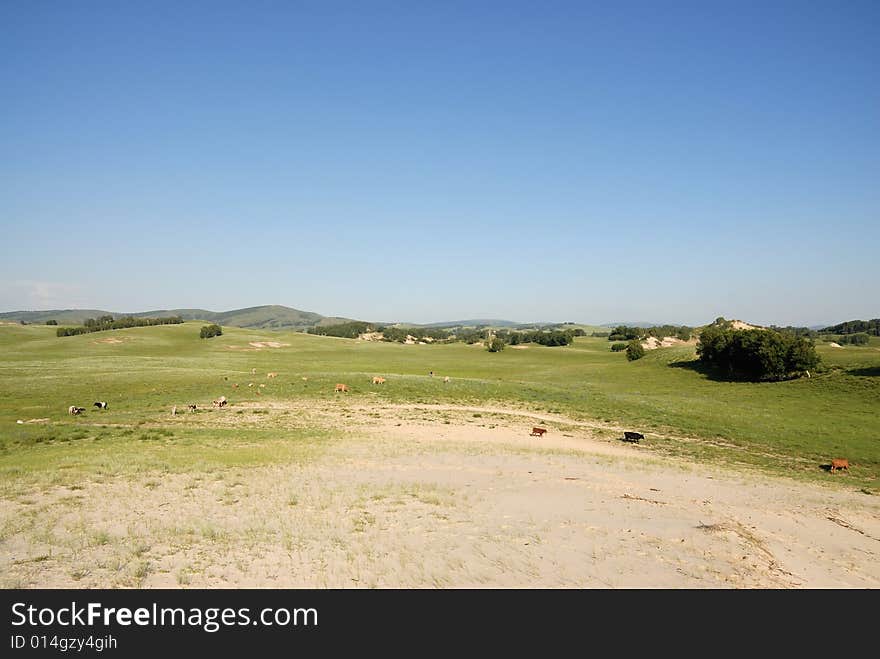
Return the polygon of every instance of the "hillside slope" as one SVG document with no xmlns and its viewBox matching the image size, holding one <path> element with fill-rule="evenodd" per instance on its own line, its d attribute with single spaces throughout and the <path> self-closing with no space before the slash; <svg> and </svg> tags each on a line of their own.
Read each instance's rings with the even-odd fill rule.
<svg viewBox="0 0 880 659">
<path fill-rule="evenodd" d="M 303 329 L 316 325 L 331 325 L 350 321 L 350 319 L 339 317 L 328 317 L 315 313 L 278 305 L 265 305 L 254 307 L 218 312 L 201 309 L 170 309 L 128 313 L 97 310 L 77 310 L 20 311 L 0 313 L 0 320 L 41 324 L 53 319 L 62 325 L 73 325 L 82 324 L 86 318 L 97 318 L 103 315 L 111 315 L 115 318 L 128 316 L 139 317 L 158 317 L 179 316 L 185 320 L 202 320 L 235 327 L 263 329 Z"/>
</svg>

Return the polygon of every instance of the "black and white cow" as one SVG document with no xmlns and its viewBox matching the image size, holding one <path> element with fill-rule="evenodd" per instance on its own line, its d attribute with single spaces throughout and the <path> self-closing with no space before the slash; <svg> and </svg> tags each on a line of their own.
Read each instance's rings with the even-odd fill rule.
<svg viewBox="0 0 880 659">
<path fill-rule="evenodd" d="M 108 409 L 108 405 L 107 402 L 101 401 L 97 402 L 94 402 L 94 407 L 98 408 L 99 409 L 104 409 L 104 410 Z"/>
</svg>

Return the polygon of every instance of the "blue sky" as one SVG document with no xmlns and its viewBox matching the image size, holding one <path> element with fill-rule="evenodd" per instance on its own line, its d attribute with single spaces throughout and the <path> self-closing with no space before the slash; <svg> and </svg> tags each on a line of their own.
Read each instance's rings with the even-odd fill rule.
<svg viewBox="0 0 880 659">
<path fill-rule="evenodd" d="M 880 316 L 880 4 L 873 2 L 488 2 L 238 2 L 170 3 L 6 2 L 0 8 L 0 310 L 84 307 L 128 311 L 181 307 L 221 310 L 268 303 L 363 319 L 426 322 L 471 317 L 590 322 L 633 320 L 701 324 L 721 315 L 762 323 L 810 324 Z"/>
</svg>

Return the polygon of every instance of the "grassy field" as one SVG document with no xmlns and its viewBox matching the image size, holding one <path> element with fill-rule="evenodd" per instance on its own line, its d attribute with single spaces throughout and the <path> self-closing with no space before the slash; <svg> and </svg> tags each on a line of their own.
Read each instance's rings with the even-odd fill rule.
<svg viewBox="0 0 880 659">
<path fill-rule="evenodd" d="M 184 428 L 170 422 L 172 405 L 184 411 L 190 401 L 209 408 L 212 399 L 225 394 L 232 403 L 300 399 L 338 400 L 340 404 L 377 401 L 406 403 L 497 404 L 559 414 L 645 432 L 653 450 L 704 460 L 744 464 L 809 480 L 830 482 L 832 477 L 820 467 L 835 457 L 847 457 L 854 465 L 848 477 L 835 480 L 874 494 L 880 487 L 880 340 L 874 338 L 869 346 L 837 348 L 818 342 L 824 366 L 812 378 L 780 383 L 729 383 L 715 380 L 699 369 L 692 346 L 649 351 L 644 359 L 630 364 L 622 353 L 611 353 L 606 338 L 580 338 L 568 348 L 529 346 L 491 354 L 477 346 L 461 344 L 431 346 L 364 342 L 294 333 L 225 328 L 223 337 L 199 340 L 200 322 L 180 325 L 130 329 L 58 338 L 53 327 L 0 325 L 0 471 L 6 495 L 24 482 L 69 483 L 129 472 L 184 472 L 308 459 L 333 445 L 335 433 L 292 420 L 280 426 L 256 416 L 239 426 Z M 89 409 L 81 418 L 67 415 L 67 407 L 75 404 Z M 336 382 L 349 384 L 350 395 L 333 394 Z M 288 345 L 256 349 L 249 343 L 268 341 Z M 110 409 L 101 413 L 90 406 L 97 400 L 108 401 Z M 389 378 L 384 387 L 369 384 L 373 374 Z M 44 423 L 17 424 L 32 419 L 49 419 Z M 269 370 L 280 375 L 267 380 Z"/>
</svg>

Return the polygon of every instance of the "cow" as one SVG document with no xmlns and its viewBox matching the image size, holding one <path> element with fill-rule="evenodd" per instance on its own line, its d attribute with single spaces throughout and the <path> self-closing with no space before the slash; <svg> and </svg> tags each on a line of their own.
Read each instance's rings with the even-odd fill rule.
<svg viewBox="0 0 880 659">
<path fill-rule="evenodd" d="M 547 429 L 546 428 L 538 427 L 533 427 L 531 432 L 530 435 L 532 436 L 536 436 L 540 437 L 544 435 L 547 431 Z"/>
<path fill-rule="evenodd" d="M 265 388 L 266 384 L 265 383 L 261 383 L 260 385 L 259 383 L 259 388 Z M 258 391 L 257 393 L 259 393 Z"/>
<path fill-rule="evenodd" d="M 277 377 L 278 373 L 276 372 L 270 372 L 268 373 L 267 374 L 267 378 L 272 379 Z"/>
<path fill-rule="evenodd" d="M 445 376 L 443 381 L 444 383 L 448 383 L 450 382 L 450 378 L 449 376 Z"/>
<path fill-rule="evenodd" d="M 216 407 L 222 407 L 226 406 L 228 401 L 227 400 L 225 396 L 222 396 L 218 399 L 213 401 L 213 406 Z"/>
<path fill-rule="evenodd" d="M 197 408 L 197 405 L 195 404 L 189 404 L 188 407 L 191 412 L 196 412 Z"/>
<path fill-rule="evenodd" d="M 383 377 L 379 376 L 376 376 L 372 378 L 372 384 L 384 384 L 387 380 Z"/>
<path fill-rule="evenodd" d="M 349 388 L 346 384 L 338 383 L 335 386 L 335 392 L 349 392 Z"/>
<path fill-rule="evenodd" d="M 236 389 L 239 387 L 238 383 L 233 383 L 232 386 L 235 390 Z"/>
<path fill-rule="evenodd" d="M 248 387 L 252 387 L 254 386 L 254 382 L 253 384 L 252 382 L 248 384 Z"/>
<path fill-rule="evenodd" d="M 86 408 L 83 407 L 71 406 L 68 409 L 68 413 L 72 415 L 78 415 L 84 412 L 85 412 Z"/>
<path fill-rule="evenodd" d="M 833 473 L 842 469 L 847 471 L 848 474 L 849 464 L 848 459 L 831 459 L 831 465 L 830 472 Z"/>
<path fill-rule="evenodd" d="M 107 403 L 103 401 L 98 401 L 100 402 L 94 402 L 93 406 L 99 409 L 104 409 L 104 410 L 108 409 L 108 405 Z"/>
<path fill-rule="evenodd" d="M 173 406 L 172 408 L 171 415 L 176 415 L 177 413 L 177 406 Z"/>
<path fill-rule="evenodd" d="M 637 443 L 639 443 L 641 439 L 644 439 L 644 435 L 640 433 L 635 432 L 625 431 L 623 441 L 627 441 Z"/>
<path fill-rule="evenodd" d="M 251 374 L 254 375 L 256 374 L 256 369 L 254 368 L 252 368 Z"/>
</svg>

